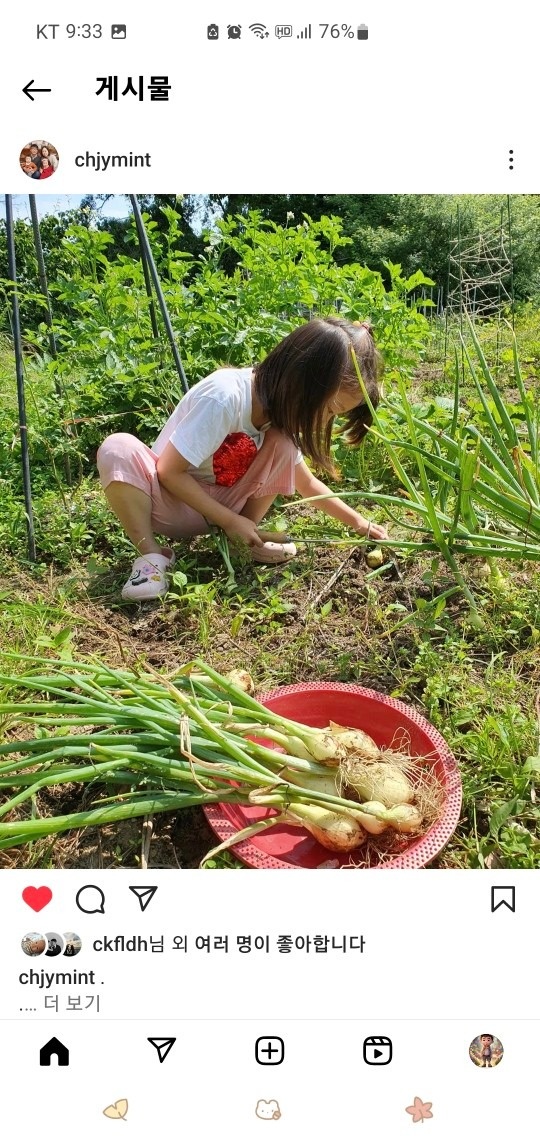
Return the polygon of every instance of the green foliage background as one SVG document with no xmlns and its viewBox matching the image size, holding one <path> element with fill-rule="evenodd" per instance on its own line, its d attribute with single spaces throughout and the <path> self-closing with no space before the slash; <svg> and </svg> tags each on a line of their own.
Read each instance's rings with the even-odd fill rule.
<svg viewBox="0 0 540 1140">
<path fill-rule="evenodd" d="M 438 321 L 429 322 L 431 292 L 445 287 L 448 250 L 458 207 L 462 232 L 477 233 L 496 223 L 508 208 L 508 199 L 492 196 L 446 196 L 248 197 L 209 195 L 144 199 L 145 219 L 175 333 L 191 384 L 222 364 L 245 365 L 260 359 L 297 324 L 313 315 L 337 312 L 354 320 L 369 317 L 385 359 L 387 393 L 399 382 L 409 387 L 422 358 L 428 357 L 438 333 Z M 99 529 L 105 529 L 103 509 L 92 495 L 95 454 L 105 434 L 130 430 L 150 444 L 183 393 L 165 336 L 154 340 L 133 218 L 108 219 L 101 213 L 108 205 L 90 198 L 76 209 L 47 215 L 40 221 L 59 353 L 52 358 L 30 224 L 20 219 L 16 224 L 19 289 L 26 355 L 26 385 L 32 476 L 40 551 L 69 563 L 71 550 L 91 551 Z M 4 495 L 0 529 L 10 550 L 24 550 L 25 520 L 22 499 L 18 423 L 10 332 L 11 287 L 7 277 L 5 233 L 0 222 L 0 324 L 5 334 L 5 351 L 0 353 L 0 487 Z M 540 277 L 540 250 L 537 221 L 540 196 L 515 196 L 511 201 L 515 287 L 523 308 L 535 309 Z M 345 477 L 364 484 L 385 478 L 381 460 L 371 443 L 353 456 L 338 444 L 335 451 Z M 438 374 L 432 381 L 443 401 L 451 390 L 452 380 Z M 72 487 L 59 513 L 59 497 L 65 496 L 69 475 Z"/>
<path fill-rule="evenodd" d="M 305 213 L 316 222 L 323 216 L 338 216 L 342 221 L 344 235 L 352 240 L 335 251 L 336 263 L 356 262 L 381 272 L 386 282 L 385 261 L 399 262 L 406 277 L 419 269 L 434 279 L 445 295 L 450 244 L 456 233 L 458 209 L 462 236 L 474 236 L 500 224 L 501 211 L 506 218 L 510 200 L 511 236 L 515 296 L 518 301 L 537 300 L 540 294 L 540 195 L 443 195 L 211 195 L 149 196 L 138 199 L 159 234 L 167 234 L 169 210 L 173 209 L 180 222 L 181 248 L 195 258 L 204 251 L 205 232 L 218 219 L 245 218 L 255 209 L 263 220 L 286 226 L 288 214 L 293 214 L 295 223 L 301 222 Z M 113 240 L 107 245 L 107 257 L 112 260 L 121 252 L 135 259 L 138 254 L 137 236 L 129 218 L 107 217 L 107 195 L 87 197 L 79 208 L 45 216 L 40 225 L 49 275 L 53 281 L 58 271 L 67 267 L 63 237 L 72 222 L 105 231 Z M 19 268 L 23 283 L 37 287 L 37 270 L 30 226 L 23 219 L 15 223 Z M 0 278 L 7 275 L 5 227 L 0 221 Z M 232 248 L 224 260 L 224 268 L 231 270 L 237 262 Z"/>
<path fill-rule="evenodd" d="M 279 226 L 253 211 L 247 218 L 222 219 L 206 234 L 203 250 L 196 258 L 182 247 L 181 216 L 169 206 L 162 208 L 168 225 L 164 231 L 148 216 L 146 222 L 181 354 L 191 384 L 223 364 L 246 365 L 263 358 L 276 343 L 303 320 L 337 311 L 349 319 L 371 318 L 389 375 L 397 368 L 408 375 L 418 360 L 428 323 L 411 300 L 416 289 L 431 282 L 419 271 L 405 279 L 398 265 L 386 262 L 387 288 L 380 273 L 354 262 L 338 265 L 336 253 L 351 245 L 336 217 Z M 43 301 L 33 287 L 23 282 L 20 290 L 23 315 L 39 309 L 38 320 L 24 328 L 33 365 L 28 381 L 32 461 L 34 470 L 60 469 L 66 454 L 81 473 L 89 470 L 102 437 L 112 431 L 133 431 L 150 443 L 183 393 L 164 335 L 158 342 L 152 336 L 149 307 L 140 260 L 120 251 L 111 257 L 112 235 L 72 219 L 57 250 L 58 268 L 50 283 L 58 357 L 50 354 L 48 329 L 43 319 Z M 4 456 L 4 473 L 13 472 L 13 453 L 10 442 Z M 12 406 L 12 421 L 4 439 L 16 433 L 16 409 Z M 3 280 L 5 311 L 9 308 L 10 285 Z M 232 253 L 237 264 L 231 269 L 223 266 Z"/>
</svg>

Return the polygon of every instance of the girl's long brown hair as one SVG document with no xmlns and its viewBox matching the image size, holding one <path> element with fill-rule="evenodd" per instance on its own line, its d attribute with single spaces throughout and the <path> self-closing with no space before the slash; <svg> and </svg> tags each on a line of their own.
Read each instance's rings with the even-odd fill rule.
<svg viewBox="0 0 540 1140">
<path fill-rule="evenodd" d="M 348 393 L 358 393 L 358 405 L 345 415 L 343 433 L 349 443 L 360 444 L 373 420 L 358 381 L 352 354 L 353 350 L 372 406 L 378 406 L 383 365 L 382 358 L 376 347 L 369 322 L 352 322 L 335 317 L 314 319 L 296 329 L 281 341 L 255 369 L 255 382 L 257 395 L 273 425 L 287 435 L 317 467 L 335 475 L 330 453 L 334 418 L 327 415 L 328 403 L 342 386 Z"/>
</svg>

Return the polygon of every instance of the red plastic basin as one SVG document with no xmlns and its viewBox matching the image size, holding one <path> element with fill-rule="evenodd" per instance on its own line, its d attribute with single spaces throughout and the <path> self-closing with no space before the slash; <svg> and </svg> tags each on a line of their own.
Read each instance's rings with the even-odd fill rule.
<svg viewBox="0 0 540 1140">
<path fill-rule="evenodd" d="M 331 719 L 340 724 L 365 730 L 380 747 L 391 746 L 400 731 L 406 730 L 410 754 L 429 757 L 445 795 L 440 817 L 423 837 L 413 838 L 405 851 L 377 865 L 372 869 L 423 868 L 441 852 L 456 828 L 460 814 L 462 795 L 458 764 L 441 735 L 413 708 L 399 701 L 355 684 L 327 683 L 314 682 L 281 687 L 259 697 L 262 704 L 283 716 L 314 727 L 325 727 Z M 288 869 L 355 866 L 355 852 L 341 856 L 324 848 L 307 832 L 301 829 L 280 825 L 233 846 L 234 854 L 248 866 L 269 869 Z M 267 809 L 231 804 L 205 806 L 205 814 L 211 826 L 223 842 L 245 827 L 274 813 Z"/>
</svg>

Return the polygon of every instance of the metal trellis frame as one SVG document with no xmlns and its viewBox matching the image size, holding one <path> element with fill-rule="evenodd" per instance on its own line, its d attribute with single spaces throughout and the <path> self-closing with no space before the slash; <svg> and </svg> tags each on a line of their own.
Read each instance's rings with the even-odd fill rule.
<svg viewBox="0 0 540 1140">
<path fill-rule="evenodd" d="M 176 367 L 182 384 L 184 395 L 188 390 L 189 386 L 180 355 L 177 347 L 171 322 L 156 265 L 136 195 L 129 195 L 136 223 L 143 262 L 143 267 L 146 261 L 156 293 L 167 335 Z"/>
<path fill-rule="evenodd" d="M 29 200 L 35 249 L 37 260 L 40 286 L 45 302 L 45 318 L 49 331 L 49 351 L 53 360 L 57 360 L 57 348 L 53 322 L 53 316 L 40 231 L 36 199 L 36 195 L 30 195 Z M 72 484 L 71 458 L 67 452 L 64 459 L 64 466 L 68 487 Z M 55 390 L 60 403 L 64 397 L 62 385 L 56 373 L 54 379 Z M 72 434 L 71 426 L 67 433 Z"/>
<path fill-rule="evenodd" d="M 159 330 L 152 286 L 152 281 L 144 243 L 141 237 L 142 232 L 146 233 L 142 219 L 139 213 L 134 213 L 135 222 L 137 231 L 140 257 L 143 271 L 146 291 L 149 303 L 149 309 L 152 333 L 155 340 L 159 340 Z"/>
<path fill-rule="evenodd" d="M 505 324 L 502 317 L 509 313 L 511 329 L 514 327 L 515 307 L 513 269 L 511 200 L 509 194 L 501 207 L 499 220 L 475 232 L 462 232 L 461 207 L 457 208 L 455 234 L 452 233 L 453 219 L 451 225 L 445 312 L 445 338 L 444 355 L 446 364 L 451 332 L 458 328 L 461 357 L 461 373 L 465 373 L 465 344 L 468 334 L 467 318 L 474 322 L 490 322 L 495 325 L 495 374 L 498 374 L 501 362 Z"/>
<path fill-rule="evenodd" d="M 6 215 L 6 231 L 9 278 L 12 284 L 12 329 L 14 345 L 17 392 L 22 471 L 27 528 L 28 552 L 31 561 L 36 561 L 36 551 L 31 486 L 24 381 L 24 367 L 17 282 L 12 195 L 5 195 Z"/>
</svg>

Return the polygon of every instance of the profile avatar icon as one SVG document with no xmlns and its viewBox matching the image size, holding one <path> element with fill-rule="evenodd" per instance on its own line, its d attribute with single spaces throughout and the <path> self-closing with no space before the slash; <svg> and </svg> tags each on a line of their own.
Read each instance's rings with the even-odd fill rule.
<svg viewBox="0 0 540 1140">
<path fill-rule="evenodd" d="M 484 1033 L 474 1038 L 469 1047 L 469 1054 L 470 1058 L 477 1067 L 488 1068 L 492 1068 L 499 1064 L 502 1059 L 504 1050 L 501 1041 L 495 1036 L 488 1033 Z"/>
<path fill-rule="evenodd" d="M 72 957 L 78 954 L 82 947 L 82 941 L 79 935 L 74 932 L 69 932 L 64 934 L 63 938 L 64 944 L 64 956 Z"/>
<path fill-rule="evenodd" d="M 241 25 L 228 25 L 228 38 L 234 40 L 241 39 Z"/>
<path fill-rule="evenodd" d="M 22 172 L 34 180 L 44 180 L 53 176 L 59 166 L 59 157 L 57 148 L 47 140 L 41 139 L 35 139 L 24 145 L 19 154 L 19 164 Z"/>
<path fill-rule="evenodd" d="M 42 933 L 36 932 L 30 932 L 24 936 L 21 942 L 21 947 L 25 954 L 32 957 L 38 956 L 44 953 L 47 947 L 47 939 Z"/>
<path fill-rule="evenodd" d="M 64 949 L 64 940 L 62 936 L 55 932 L 46 932 L 47 946 L 45 953 L 46 957 L 55 957 L 62 954 Z"/>
</svg>

